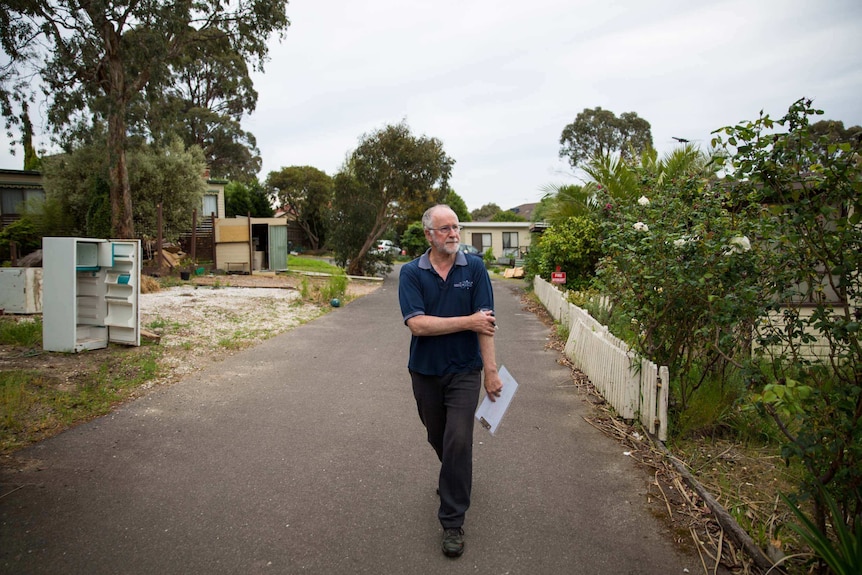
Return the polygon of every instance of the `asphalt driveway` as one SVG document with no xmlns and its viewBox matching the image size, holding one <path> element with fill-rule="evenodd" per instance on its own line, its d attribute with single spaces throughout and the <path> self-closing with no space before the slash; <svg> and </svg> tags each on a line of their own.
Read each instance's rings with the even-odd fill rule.
<svg viewBox="0 0 862 575">
<path fill-rule="evenodd" d="M 498 434 L 492 437 L 477 425 L 475 440 L 474 495 L 466 526 L 466 552 L 460 559 L 447 559 L 440 551 L 441 530 L 436 520 L 436 457 L 426 442 L 412 396 L 406 365 L 409 333 L 399 318 L 396 273 L 372 294 L 120 408 L 112 413 L 17 454 L 32 463 L 25 471 L 3 474 L 0 496 L 0 572 L 13 574 L 429 574 L 674 574 L 701 570 L 696 552 L 677 548 L 666 528 L 646 507 L 647 477 L 616 443 L 582 420 L 589 410 L 571 383 L 568 368 L 557 364 L 558 352 L 544 348 L 550 330 L 520 304 L 519 282 L 495 280 L 498 364 L 505 365 L 521 385 Z"/>
</svg>

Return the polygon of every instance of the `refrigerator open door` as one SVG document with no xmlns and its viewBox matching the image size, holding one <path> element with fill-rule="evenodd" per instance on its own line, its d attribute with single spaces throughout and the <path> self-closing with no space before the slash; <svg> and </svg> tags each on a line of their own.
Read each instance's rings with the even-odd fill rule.
<svg viewBox="0 0 862 575">
<path fill-rule="evenodd" d="M 111 240 L 100 247 L 104 250 L 102 262 L 104 266 L 104 280 L 106 287 L 105 301 L 107 306 L 107 314 L 104 322 L 108 329 L 108 341 L 135 346 L 140 346 L 140 308 L 139 304 L 141 257 L 141 249 L 140 240 Z"/>
</svg>

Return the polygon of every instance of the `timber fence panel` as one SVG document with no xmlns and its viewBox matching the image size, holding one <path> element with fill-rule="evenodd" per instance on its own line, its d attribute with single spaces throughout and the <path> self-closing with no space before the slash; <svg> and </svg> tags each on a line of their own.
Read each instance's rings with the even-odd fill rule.
<svg viewBox="0 0 862 575">
<path fill-rule="evenodd" d="M 626 343 L 609 332 L 608 328 L 597 321 L 583 309 L 568 302 L 565 294 L 551 284 L 536 276 L 534 280 L 534 292 L 556 322 L 569 326 L 569 335 L 564 351 L 574 367 L 587 375 L 596 389 L 622 418 L 630 420 L 638 419 L 651 434 L 657 434 L 660 441 L 667 441 L 667 406 L 669 391 L 669 374 L 666 366 L 659 367 L 647 359 L 639 359 Z"/>
</svg>

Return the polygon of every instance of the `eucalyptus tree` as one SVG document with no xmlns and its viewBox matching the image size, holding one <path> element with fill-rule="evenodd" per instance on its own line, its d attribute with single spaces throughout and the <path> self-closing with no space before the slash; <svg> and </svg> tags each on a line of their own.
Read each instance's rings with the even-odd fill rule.
<svg viewBox="0 0 862 575">
<path fill-rule="evenodd" d="M 611 111 L 597 107 L 593 109 L 585 109 L 577 115 L 573 122 L 564 127 L 559 140 L 560 145 L 559 156 L 567 159 L 573 168 L 577 168 L 592 158 L 617 155 L 626 160 L 634 158 L 653 147 L 650 122 L 638 116 L 636 112 L 625 112 L 618 117 Z"/>
<path fill-rule="evenodd" d="M 470 214 L 474 221 L 486 221 L 502 210 L 498 204 L 492 202 L 485 204 L 479 208 L 471 211 Z"/>
<path fill-rule="evenodd" d="M 241 129 L 242 116 L 255 110 L 258 94 L 253 85 L 245 59 L 232 48 L 229 37 L 222 30 L 212 29 L 201 32 L 202 41 L 191 45 L 177 60 L 171 69 L 174 78 L 166 82 L 151 82 L 144 92 L 144 97 L 134 113 L 141 117 L 135 128 L 157 141 L 168 140 L 178 135 L 187 146 L 197 145 L 203 150 L 211 176 L 254 185 L 261 166 L 261 160 L 254 135 Z"/>
<path fill-rule="evenodd" d="M 334 188 L 333 179 L 323 171 L 309 166 L 292 166 L 271 172 L 267 177 L 265 186 L 270 196 L 282 207 L 289 209 L 308 240 L 313 251 L 319 249 L 326 239 L 326 235 Z"/>
<path fill-rule="evenodd" d="M 284 34 L 289 24 L 283 0 L 241 0 L 229 3 L 213 0 L 190 2 L 179 0 L 6 0 L 0 16 L 0 43 L 9 60 L 0 71 L 0 109 L 9 125 L 16 122 L 16 105 L 32 97 L 33 90 L 41 90 L 47 105 L 47 118 L 55 140 L 63 145 L 77 130 L 93 121 L 104 121 L 107 125 L 107 150 L 112 230 L 116 237 L 134 237 L 133 209 L 126 154 L 130 115 L 145 89 L 155 92 L 176 85 L 178 71 L 189 68 L 188 59 L 199 47 L 222 41 L 221 54 L 231 53 L 251 64 L 253 69 L 262 70 L 269 51 L 268 40 L 273 33 Z"/>
<path fill-rule="evenodd" d="M 334 221 L 338 223 L 331 230 L 338 258 L 348 264 L 348 274 L 363 275 L 370 248 L 384 233 L 418 206 L 426 206 L 442 201 L 448 189 L 448 182 L 454 162 L 445 152 L 441 141 L 435 138 L 413 135 L 404 121 L 361 136 L 359 144 L 335 178 Z"/>
</svg>

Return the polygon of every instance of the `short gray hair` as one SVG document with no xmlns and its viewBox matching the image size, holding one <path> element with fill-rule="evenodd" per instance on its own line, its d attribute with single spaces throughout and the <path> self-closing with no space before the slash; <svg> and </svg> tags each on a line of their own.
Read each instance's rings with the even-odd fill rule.
<svg viewBox="0 0 862 575">
<path fill-rule="evenodd" d="M 446 204 L 436 204 L 425 211 L 422 217 L 422 225 L 424 229 L 431 229 L 431 225 L 432 215 L 436 210 L 443 208 L 447 209 L 454 212 L 451 207 Z"/>
</svg>

